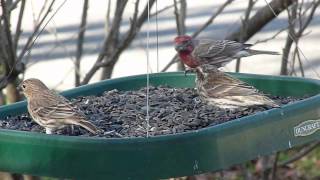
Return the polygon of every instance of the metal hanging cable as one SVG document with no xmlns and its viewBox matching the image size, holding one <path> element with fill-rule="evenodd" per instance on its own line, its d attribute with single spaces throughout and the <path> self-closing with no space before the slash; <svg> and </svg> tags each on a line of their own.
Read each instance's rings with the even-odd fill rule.
<svg viewBox="0 0 320 180">
<path fill-rule="evenodd" d="M 147 54 L 146 52 L 147 60 L 147 69 L 146 82 L 147 86 L 146 91 L 146 122 L 147 126 L 146 129 L 147 135 L 147 139 L 149 136 L 149 128 L 150 124 L 149 119 L 150 121 L 149 110 L 149 91 L 150 87 L 149 76 L 149 63 L 150 65 L 149 58 L 149 44 L 150 36 L 149 38 L 150 26 L 150 5 L 149 0 L 147 2 L 148 15 L 147 18 L 147 40 L 146 44 Z"/>
<path fill-rule="evenodd" d="M 157 68 L 157 72 L 159 72 L 159 40 L 158 25 L 158 12 L 157 14 L 158 10 L 158 5 L 157 0 L 155 1 L 156 11 L 156 52 Z"/>
</svg>

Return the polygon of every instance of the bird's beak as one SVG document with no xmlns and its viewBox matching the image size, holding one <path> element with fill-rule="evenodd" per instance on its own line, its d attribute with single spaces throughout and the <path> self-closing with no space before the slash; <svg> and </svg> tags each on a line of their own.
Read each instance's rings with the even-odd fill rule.
<svg viewBox="0 0 320 180">
<path fill-rule="evenodd" d="M 22 83 L 20 83 L 17 87 L 18 92 L 19 91 L 22 91 Z"/>
<path fill-rule="evenodd" d="M 180 51 L 184 50 L 185 48 L 185 46 L 183 45 L 175 45 L 175 50 L 179 52 Z"/>
</svg>

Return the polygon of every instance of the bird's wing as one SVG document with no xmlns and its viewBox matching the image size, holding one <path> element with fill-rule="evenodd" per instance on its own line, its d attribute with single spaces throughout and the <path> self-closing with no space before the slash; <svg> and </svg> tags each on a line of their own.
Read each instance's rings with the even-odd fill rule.
<svg viewBox="0 0 320 180">
<path fill-rule="evenodd" d="M 214 97 L 229 96 L 248 96 L 260 93 L 258 91 L 258 90 L 242 81 L 241 81 L 226 74 L 222 72 L 219 72 L 215 74 L 210 74 L 205 83 L 204 86 L 208 93 Z"/>
<path fill-rule="evenodd" d="M 62 104 L 58 104 L 44 107 L 37 107 L 33 109 L 33 112 L 39 116 L 41 118 L 52 119 L 59 120 L 78 117 L 82 119 L 80 115 L 76 112 L 74 108 L 72 108 L 70 104 L 64 103 L 60 103 Z"/>
<path fill-rule="evenodd" d="M 193 51 L 195 56 L 197 56 L 201 58 L 216 58 L 227 57 L 231 57 L 238 52 L 243 49 L 251 45 L 240 43 L 235 41 L 225 40 L 200 40 L 199 39 L 198 44 Z"/>
</svg>

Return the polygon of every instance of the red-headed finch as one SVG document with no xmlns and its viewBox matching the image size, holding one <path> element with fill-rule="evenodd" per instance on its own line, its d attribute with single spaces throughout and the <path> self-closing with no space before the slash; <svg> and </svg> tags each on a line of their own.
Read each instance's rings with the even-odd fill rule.
<svg viewBox="0 0 320 180">
<path fill-rule="evenodd" d="M 20 88 L 21 88 L 24 94 L 27 99 L 28 105 L 28 109 L 29 113 L 35 122 L 41 126 L 45 128 L 47 134 L 52 134 L 56 130 L 63 128 L 69 125 L 78 125 L 95 134 L 99 131 L 97 127 L 88 121 L 83 113 L 75 106 L 68 100 L 62 96 L 48 89 L 48 88 L 44 83 L 37 79 L 33 78 L 24 81 L 20 84 Z"/>
<path fill-rule="evenodd" d="M 225 65 L 234 59 L 239 58 L 260 54 L 279 55 L 277 52 L 257 50 L 249 49 L 252 44 L 246 44 L 228 40 L 221 40 L 199 39 L 194 39 L 190 36 L 186 35 L 177 36 L 174 40 L 175 48 L 178 53 L 181 60 L 186 65 L 191 68 L 195 68 L 199 65 L 206 64 L 214 65 L 215 67 L 219 68 Z"/>
<path fill-rule="evenodd" d="M 227 74 L 223 72 L 218 70 L 215 66 L 204 64 L 196 68 L 196 73 L 197 77 L 196 82 L 196 87 L 199 95 L 201 99 L 208 104 L 224 109 L 231 109 L 246 108 L 252 106 L 263 106 L 280 107 L 275 102 L 253 87 L 240 80 L 234 78 Z"/>
</svg>

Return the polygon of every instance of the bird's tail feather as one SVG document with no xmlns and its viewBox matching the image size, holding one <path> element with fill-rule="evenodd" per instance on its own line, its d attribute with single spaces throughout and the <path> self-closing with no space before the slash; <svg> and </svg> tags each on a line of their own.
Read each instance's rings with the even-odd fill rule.
<svg viewBox="0 0 320 180">
<path fill-rule="evenodd" d="M 265 100 L 265 104 L 271 107 L 275 108 L 279 108 L 281 106 L 272 100 L 268 98 L 266 99 Z"/>
<path fill-rule="evenodd" d="M 100 131 L 95 125 L 88 121 L 84 120 L 79 120 L 81 121 L 75 121 L 71 122 L 72 124 L 77 125 L 78 125 L 84 128 L 90 132 L 94 134 L 96 134 Z"/>
<path fill-rule="evenodd" d="M 271 51 L 256 50 L 251 49 L 247 49 L 247 52 L 251 54 L 252 55 L 263 54 L 276 55 L 280 55 L 280 53 L 279 52 Z"/>
</svg>

